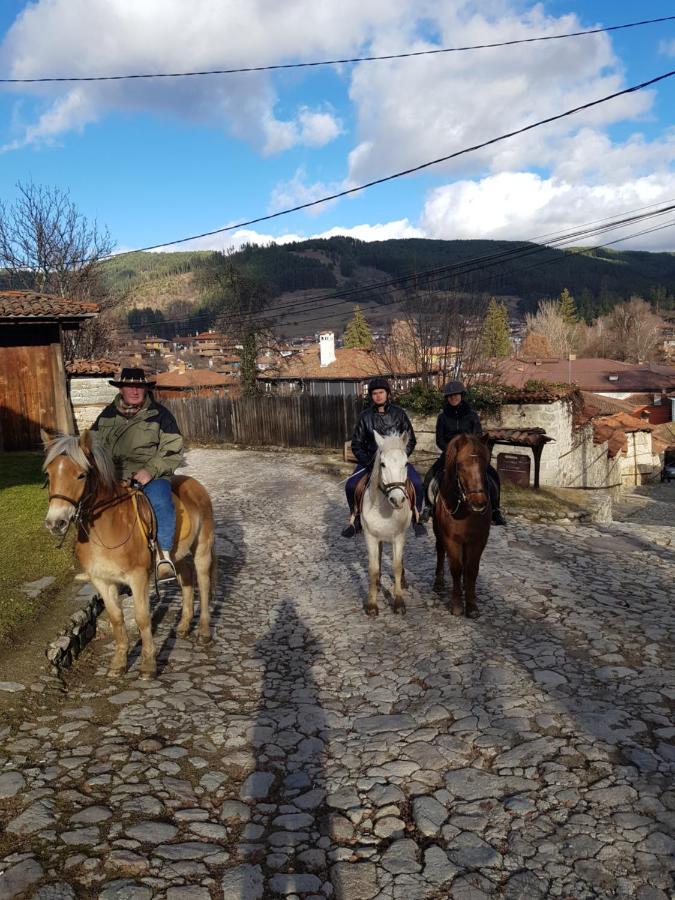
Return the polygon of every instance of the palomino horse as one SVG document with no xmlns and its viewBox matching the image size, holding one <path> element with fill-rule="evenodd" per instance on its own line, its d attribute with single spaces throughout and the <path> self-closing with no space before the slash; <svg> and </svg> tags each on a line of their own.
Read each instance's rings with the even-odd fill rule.
<svg viewBox="0 0 675 900">
<path fill-rule="evenodd" d="M 407 484 L 407 450 L 408 434 L 383 437 L 374 432 L 378 448 L 369 482 L 363 498 L 361 519 L 367 545 L 369 562 L 369 594 L 365 610 L 368 615 L 377 615 L 379 611 L 377 604 L 377 590 L 380 584 L 382 548 L 384 541 L 391 542 L 395 583 L 393 607 L 394 613 L 405 613 L 405 604 L 402 597 L 402 588 L 406 586 L 403 565 L 403 553 L 407 530 L 410 526 L 412 513 Z"/>
<path fill-rule="evenodd" d="M 451 613 L 459 617 L 464 611 L 462 596 L 462 577 L 464 584 L 466 616 L 477 619 L 480 614 L 476 602 L 475 586 L 482 554 L 488 539 L 491 521 L 491 505 L 488 490 L 486 469 L 489 462 L 489 451 L 481 439 L 472 435 L 460 434 L 451 441 L 446 451 L 445 466 L 436 500 L 433 521 L 436 540 L 437 561 L 434 588 L 440 591 L 444 586 L 444 561 L 447 553 L 453 582 Z"/>
<path fill-rule="evenodd" d="M 84 431 L 81 436 L 61 435 L 51 438 L 43 432 L 46 454 L 43 468 L 48 478 L 49 504 L 45 524 L 53 533 L 64 534 L 73 520 L 78 526 L 76 554 L 86 574 L 103 599 L 112 627 L 116 649 L 107 675 L 117 678 L 126 671 L 129 642 L 118 594 L 118 585 L 125 584 L 132 590 L 136 619 L 142 643 L 140 673 L 142 678 L 153 678 L 156 673 L 156 651 L 152 635 L 149 599 L 149 582 L 154 562 L 148 543 L 146 527 L 152 520 L 148 502 L 141 492 L 132 490 L 117 481 L 113 462 L 107 451 L 96 443 L 95 433 Z M 210 603 L 215 580 L 214 523 L 211 501 L 204 487 L 191 477 L 173 476 L 172 488 L 177 509 L 177 526 L 173 552 L 182 593 L 182 615 L 176 631 L 181 636 L 188 635 L 194 610 L 194 571 L 196 567 L 200 598 L 200 613 L 197 634 L 198 643 L 210 641 Z"/>
</svg>

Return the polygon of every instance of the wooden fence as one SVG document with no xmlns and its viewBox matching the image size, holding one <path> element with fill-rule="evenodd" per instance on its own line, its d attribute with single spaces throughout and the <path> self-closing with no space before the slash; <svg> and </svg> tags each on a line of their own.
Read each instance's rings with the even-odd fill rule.
<svg viewBox="0 0 675 900">
<path fill-rule="evenodd" d="M 292 397 L 267 395 L 233 400 L 225 396 L 164 398 L 160 402 L 173 412 L 185 440 L 200 443 L 230 443 L 256 447 L 268 446 L 332 448 L 341 449 L 345 441 L 349 439 L 364 404 L 361 398 L 339 397 L 319 397 L 304 394 Z"/>
</svg>

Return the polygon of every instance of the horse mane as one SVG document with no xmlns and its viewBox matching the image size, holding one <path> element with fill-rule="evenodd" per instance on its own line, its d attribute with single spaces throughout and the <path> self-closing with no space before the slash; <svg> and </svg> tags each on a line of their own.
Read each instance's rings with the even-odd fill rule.
<svg viewBox="0 0 675 900">
<path fill-rule="evenodd" d="M 56 457 L 63 454 L 70 458 L 76 465 L 88 473 L 93 470 L 105 488 L 111 488 L 116 484 L 117 478 L 114 462 L 107 449 L 99 443 L 96 433 L 91 431 L 88 433 L 91 440 L 91 456 L 87 455 L 81 444 L 80 439 L 77 435 L 63 434 L 56 435 L 46 446 L 46 457 L 42 466 L 44 472 Z"/>
</svg>

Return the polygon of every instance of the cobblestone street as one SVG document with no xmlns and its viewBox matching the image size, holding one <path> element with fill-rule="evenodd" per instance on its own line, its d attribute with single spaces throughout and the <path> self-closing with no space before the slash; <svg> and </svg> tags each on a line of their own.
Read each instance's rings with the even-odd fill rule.
<svg viewBox="0 0 675 900">
<path fill-rule="evenodd" d="M 660 517 L 649 517 L 650 502 L 608 526 L 515 525 L 492 530 L 478 582 L 480 620 L 455 619 L 431 588 L 435 564 L 434 539 L 409 537 L 406 548 L 407 616 L 394 616 L 387 604 L 391 583 L 387 550 L 379 617 L 369 620 L 361 609 L 367 590 L 365 542 L 338 537 L 346 516 L 343 489 L 319 456 L 201 449 L 189 452 L 189 470 L 209 488 L 216 509 L 219 567 L 213 643 L 205 649 L 174 635 L 180 607 L 177 592 L 165 590 L 154 612 L 160 675 L 154 683 L 138 680 L 138 647 L 134 647 L 127 677 L 113 684 L 104 677 L 112 649 L 109 637 L 92 642 L 67 675 L 62 693 L 43 676 L 32 683 L 0 686 L 0 897 L 202 900 L 307 897 L 352 900 L 438 898 L 630 898 L 664 900 L 672 897 L 675 853 L 673 606 L 675 555 L 672 488 L 667 485 Z"/>
</svg>

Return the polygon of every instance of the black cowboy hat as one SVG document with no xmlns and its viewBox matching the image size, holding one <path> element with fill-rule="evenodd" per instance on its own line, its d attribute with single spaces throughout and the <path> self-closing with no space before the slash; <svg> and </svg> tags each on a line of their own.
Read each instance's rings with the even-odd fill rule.
<svg viewBox="0 0 675 900">
<path fill-rule="evenodd" d="M 380 376 L 370 379 L 367 389 L 369 397 L 376 390 L 381 389 L 385 390 L 390 396 L 391 392 L 391 387 L 389 381 L 385 377 Z"/>
<path fill-rule="evenodd" d="M 110 380 L 108 384 L 120 388 L 125 386 L 130 387 L 144 387 L 150 389 L 154 387 L 156 382 L 148 379 L 142 368 L 122 368 L 120 375 L 118 380 Z"/>
<path fill-rule="evenodd" d="M 450 381 L 445 384 L 443 390 L 443 395 L 448 396 L 454 394 L 466 394 L 466 388 L 462 382 L 454 380 L 456 381 Z"/>
</svg>

